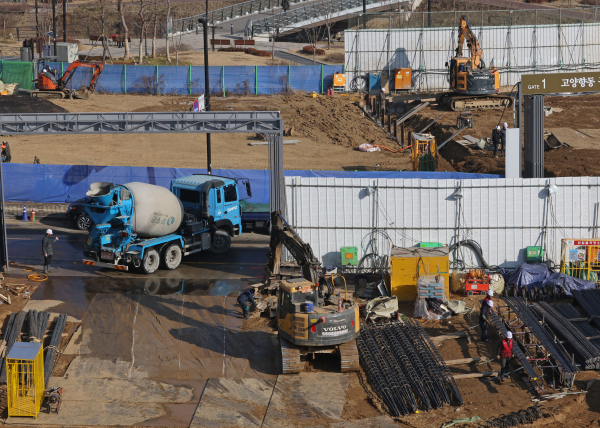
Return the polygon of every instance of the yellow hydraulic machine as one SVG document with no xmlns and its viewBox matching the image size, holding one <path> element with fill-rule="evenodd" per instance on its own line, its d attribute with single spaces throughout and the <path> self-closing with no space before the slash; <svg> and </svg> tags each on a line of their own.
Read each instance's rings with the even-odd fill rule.
<svg viewBox="0 0 600 428">
<path fill-rule="evenodd" d="M 437 167 L 437 150 L 435 138 L 432 134 L 426 133 L 411 133 L 411 139 L 412 161 L 414 171 L 435 171 Z"/>
</svg>

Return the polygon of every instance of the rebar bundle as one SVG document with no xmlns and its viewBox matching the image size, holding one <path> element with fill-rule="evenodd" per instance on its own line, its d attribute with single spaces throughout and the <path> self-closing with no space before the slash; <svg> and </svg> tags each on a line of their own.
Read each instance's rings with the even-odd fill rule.
<svg viewBox="0 0 600 428">
<path fill-rule="evenodd" d="M 600 367 L 600 350 L 592 343 L 561 314 L 546 302 L 533 303 L 533 308 L 544 321 L 551 327 L 553 331 L 558 337 L 566 342 L 566 346 L 574 355 L 577 360 L 584 366 L 586 370 L 592 370 Z"/>
<path fill-rule="evenodd" d="M 20 310 L 17 314 L 11 314 L 11 318 L 14 315 L 11 324 L 11 319 L 9 319 L 9 328 L 5 331 L 4 338 L 6 342 L 6 349 L 4 357 L 2 360 L 2 365 L 0 368 L 0 382 L 6 383 L 6 358 L 9 354 L 11 349 L 21 333 L 22 327 L 26 316 L 26 312 Z"/>
<path fill-rule="evenodd" d="M 367 375 L 392 415 L 399 416 L 418 411 L 418 409 L 431 410 L 453 402 L 462 405 L 463 401 L 457 386 L 448 368 L 420 324 L 412 319 L 405 322 L 396 322 L 380 325 L 364 326 L 357 340 L 360 357 Z"/>
<path fill-rule="evenodd" d="M 54 366 L 54 361 L 58 348 L 59 343 L 64 329 L 66 325 L 67 318 L 67 314 L 60 314 L 54 326 L 52 334 L 49 345 L 46 349 L 46 354 L 44 360 L 44 367 L 45 385 L 47 386 L 50 377 Z"/>
<path fill-rule="evenodd" d="M 570 304 L 561 304 L 559 305 L 553 305 L 553 307 L 566 318 L 570 320 L 580 318 L 582 318 L 577 309 Z M 581 321 L 570 321 L 584 336 L 589 337 L 593 337 L 599 335 L 598 331 L 593 328 L 588 322 L 583 320 Z M 593 344 L 600 349 L 600 338 L 598 339 L 590 339 L 589 341 Z"/>
<path fill-rule="evenodd" d="M 538 405 L 507 414 L 501 415 L 495 418 L 481 422 L 479 426 L 483 428 L 501 428 L 514 427 L 522 425 L 531 424 L 537 420 L 554 416 L 553 415 L 553 411 L 543 406 L 536 406 Z M 556 408 L 552 409 L 556 411 Z"/>
<path fill-rule="evenodd" d="M 574 364 L 569 357 L 565 355 L 562 350 L 556 342 L 556 338 L 551 336 L 545 328 L 540 324 L 538 319 L 530 308 L 525 303 L 521 298 L 509 297 L 503 299 L 514 312 L 519 319 L 528 327 L 530 331 L 540 343 L 549 353 L 554 359 L 559 366 L 563 368 L 565 372 L 570 374 L 579 372 L 579 370 Z"/>
<path fill-rule="evenodd" d="M 593 290 L 572 290 L 572 294 L 575 299 L 583 308 L 589 317 L 595 316 L 596 317 L 600 317 L 600 289 L 595 289 Z M 600 318 L 594 318 L 593 321 L 596 327 L 596 328 L 600 328 Z"/>
<path fill-rule="evenodd" d="M 42 342 L 42 339 L 46 330 L 50 315 L 49 313 L 44 311 L 40 312 L 36 310 L 30 310 L 28 314 L 29 334 L 28 342 Z"/>
</svg>

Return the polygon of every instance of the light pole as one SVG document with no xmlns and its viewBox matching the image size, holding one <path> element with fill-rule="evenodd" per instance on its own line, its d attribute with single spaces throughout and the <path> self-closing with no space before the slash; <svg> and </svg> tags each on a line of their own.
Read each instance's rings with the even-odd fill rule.
<svg viewBox="0 0 600 428">
<path fill-rule="evenodd" d="M 207 16 L 199 19 L 197 21 L 203 25 L 204 53 L 205 79 L 205 110 L 210 112 L 210 95 L 209 76 L 208 53 L 208 39 L 207 41 L 208 33 L 208 13 Z M 211 160 L 211 134 L 207 132 L 207 171 L 208 175 L 212 175 Z"/>
</svg>

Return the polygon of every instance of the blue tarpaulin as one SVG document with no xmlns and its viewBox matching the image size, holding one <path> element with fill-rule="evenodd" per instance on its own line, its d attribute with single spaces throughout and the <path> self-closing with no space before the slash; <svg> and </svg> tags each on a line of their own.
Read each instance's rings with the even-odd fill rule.
<svg viewBox="0 0 600 428">
<path fill-rule="evenodd" d="M 523 263 L 514 271 L 507 281 L 508 289 L 511 290 L 515 284 L 519 290 L 523 287 L 526 287 L 528 291 L 536 285 L 539 289 L 544 281 L 551 275 L 549 268 L 543 264 L 532 265 L 532 264 Z"/>
<path fill-rule="evenodd" d="M 172 179 L 189 175 L 206 173 L 206 169 L 108 166 L 23 164 L 3 163 L 5 201 L 28 201 L 42 203 L 60 203 L 71 202 L 84 196 L 91 183 L 101 181 L 121 184 L 136 181 L 158 185 L 169 188 Z M 425 179 L 486 179 L 501 178 L 497 175 L 433 172 L 378 172 L 358 171 L 354 172 L 338 171 L 321 171 L 287 170 L 285 176 L 350 178 Z M 248 178 L 251 183 L 253 196 L 249 201 L 255 203 L 268 203 L 268 170 L 213 169 L 213 175 L 235 178 Z"/>
<path fill-rule="evenodd" d="M 572 295 L 571 290 L 597 289 L 595 282 L 572 277 L 562 273 L 554 273 L 549 276 L 541 285 L 549 289 L 554 286 L 559 290 L 563 288 L 566 295 L 570 296 Z"/>
</svg>

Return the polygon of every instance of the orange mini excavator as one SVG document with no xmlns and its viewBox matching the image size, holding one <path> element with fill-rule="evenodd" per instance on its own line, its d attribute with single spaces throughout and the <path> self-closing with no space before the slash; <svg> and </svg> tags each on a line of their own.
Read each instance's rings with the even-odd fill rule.
<svg viewBox="0 0 600 428">
<path fill-rule="evenodd" d="M 59 79 L 57 76 L 57 71 L 49 66 L 42 57 L 38 62 L 38 79 L 36 79 L 38 89 L 31 92 L 34 97 L 70 99 L 76 98 L 81 99 L 88 99 L 90 94 L 94 92 L 99 77 L 103 70 L 103 65 L 98 63 L 86 62 L 77 60 L 72 63 Z M 77 91 L 67 88 L 67 85 L 73 76 L 77 68 L 93 68 L 93 74 L 89 86 L 81 88 L 81 90 Z"/>
</svg>

